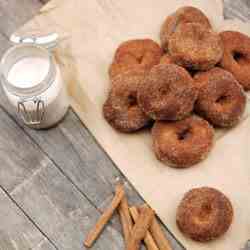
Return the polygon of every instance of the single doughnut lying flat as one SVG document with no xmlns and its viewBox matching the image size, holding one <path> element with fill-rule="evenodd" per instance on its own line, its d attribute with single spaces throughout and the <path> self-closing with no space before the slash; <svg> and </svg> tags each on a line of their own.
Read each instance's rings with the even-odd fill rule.
<svg viewBox="0 0 250 250">
<path fill-rule="evenodd" d="M 202 11 L 194 7 L 190 6 L 186 6 L 181 8 L 180 8 L 175 12 L 171 15 L 166 18 L 161 28 L 160 35 L 161 43 L 163 48 L 167 51 L 168 49 L 168 41 L 170 37 L 176 30 L 179 24 L 188 23 L 198 23 L 202 25 L 207 29 L 211 28 L 211 25 L 208 19 Z"/>
<path fill-rule="evenodd" d="M 150 39 L 138 39 L 134 40 L 130 40 L 122 43 L 117 49 L 115 53 L 114 59 L 109 69 L 109 74 L 111 78 L 132 68 L 136 66 L 141 68 L 145 70 L 150 70 L 154 65 L 158 64 L 162 55 L 163 51 L 157 43 Z"/>
<path fill-rule="evenodd" d="M 182 119 L 190 114 L 193 109 L 195 101 L 197 97 L 197 92 L 192 79 L 188 72 L 183 68 L 179 66 L 172 64 L 161 64 L 154 66 L 151 70 L 145 77 L 142 84 L 140 86 L 138 92 L 138 101 L 139 105 L 144 112 L 150 117 L 155 120 L 178 120 Z"/>
<path fill-rule="evenodd" d="M 250 90 L 250 37 L 247 36 L 239 32 L 233 31 L 226 31 L 221 33 L 220 34 L 224 47 L 224 51 L 223 56 L 221 62 L 221 66 L 225 69 L 231 72 L 239 82 L 244 88 L 246 90 Z"/>
<path fill-rule="evenodd" d="M 161 161 L 169 166 L 179 168 L 184 168 L 189 167 L 203 160 L 207 156 L 211 149 L 213 144 L 214 132 L 213 128 L 209 124 L 208 122 L 196 116 L 191 116 L 183 120 L 175 122 L 159 121 L 155 122 L 152 130 L 153 144 L 153 148 L 157 158 Z"/>
<path fill-rule="evenodd" d="M 112 127 L 122 132 L 132 132 L 141 129 L 149 123 L 150 119 L 142 112 L 137 103 L 137 93 L 138 87 L 143 79 L 144 76 L 140 70 L 133 70 L 132 72 L 130 71 L 125 72 L 118 75 L 112 79 L 112 87 L 108 97 L 103 107 L 103 111 L 104 117 Z"/>
<path fill-rule="evenodd" d="M 231 127 L 237 124 L 242 116 L 244 112 L 246 105 L 246 97 L 244 93 L 243 88 L 239 85 L 237 81 L 231 73 L 220 68 L 216 67 L 206 72 L 202 72 L 197 74 L 194 78 L 196 85 L 200 89 L 199 91 L 198 98 L 196 102 L 195 107 L 196 112 L 202 116 L 214 125 L 221 127 Z"/>
<path fill-rule="evenodd" d="M 179 206 L 177 212 L 177 224 L 181 232 L 182 232 L 186 235 L 192 239 L 197 241 L 204 242 L 212 240 L 217 238 L 225 233 L 229 228 L 232 222 L 233 218 L 233 209 L 232 205 L 230 201 L 224 194 L 214 188 L 204 187 L 193 189 L 186 193 Z"/>
<path fill-rule="evenodd" d="M 174 34 L 170 37 L 169 42 L 169 53 L 173 61 L 177 64 L 184 67 L 196 70 L 207 70 L 211 68 L 215 65 L 221 60 L 223 53 L 223 47 L 221 39 L 219 35 L 213 31 L 197 23 L 180 24 Z"/>
</svg>

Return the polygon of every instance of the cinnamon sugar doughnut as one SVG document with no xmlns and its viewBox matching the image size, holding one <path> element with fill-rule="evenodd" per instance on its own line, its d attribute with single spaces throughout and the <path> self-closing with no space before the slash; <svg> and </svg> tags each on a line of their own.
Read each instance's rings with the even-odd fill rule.
<svg viewBox="0 0 250 250">
<path fill-rule="evenodd" d="M 216 67 L 206 72 L 202 72 L 197 74 L 194 78 L 196 85 L 200 88 L 197 101 L 196 100 L 195 109 L 199 114 L 216 126 L 223 127 L 231 127 L 237 124 L 241 117 L 245 109 L 246 105 L 246 97 L 244 93 L 243 88 L 239 85 L 237 81 L 231 73 L 220 68 Z"/>
<path fill-rule="evenodd" d="M 178 168 L 184 168 L 189 167 L 203 160 L 207 156 L 211 149 L 213 144 L 214 132 L 213 128 L 209 124 L 209 123 L 201 118 L 195 116 L 191 116 L 183 120 L 175 122 L 159 121 L 155 122 L 152 130 L 153 144 L 153 148 L 157 158 L 161 161 L 170 166 Z"/>
<path fill-rule="evenodd" d="M 146 126 L 151 120 L 142 112 L 137 103 L 137 91 L 140 84 L 144 76 L 140 70 L 137 69 L 132 71 L 128 71 L 120 74 L 113 78 L 112 79 L 112 87 L 108 97 L 103 107 L 103 111 L 104 117 L 112 127 L 122 132 L 132 132 L 140 129 Z"/>
<path fill-rule="evenodd" d="M 205 28 L 210 29 L 211 25 L 208 19 L 202 11 L 194 7 L 190 6 L 186 6 L 181 8 L 180 8 L 175 12 L 171 15 L 166 18 L 161 28 L 160 35 L 161 43 L 163 48 L 167 51 L 168 49 L 168 41 L 170 37 L 176 30 L 179 24 L 188 23 L 198 23 L 204 26 Z"/>
<path fill-rule="evenodd" d="M 221 62 L 221 66 L 225 69 L 231 72 L 239 82 L 244 88 L 246 90 L 250 90 L 250 37 L 247 36 L 239 32 L 233 31 L 226 31 L 221 33 L 220 34 L 221 38 L 224 45 L 224 53 Z"/>
<path fill-rule="evenodd" d="M 233 208 L 231 203 L 229 199 L 221 192 L 213 188 L 207 187 L 202 187 L 200 188 L 196 188 L 191 190 L 185 194 L 177 210 L 177 216 L 176 218 L 177 224 L 181 232 L 182 232 L 189 237 L 194 240 L 202 242 L 206 242 L 217 238 L 223 235 L 229 228 L 232 222 L 233 218 Z"/>
<path fill-rule="evenodd" d="M 154 66 L 151 70 L 145 77 L 142 84 L 140 86 L 138 92 L 138 101 L 139 105 L 144 112 L 150 117 L 155 120 L 178 120 L 182 119 L 190 114 L 193 109 L 194 103 L 197 97 L 197 92 L 192 79 L 188 72 L 183 68 L 179 66 L 172 64 L 161 64 Z"/>
<path fill-rule="evenodd" d="M 138 39 L 134 40 L 130 40 L 122 43 L 117 49 L 115 53 L 114 59 L 109 69 L 109 74 L 111 78 L 136 66 L 141 68 L 145 70 L 150 70 L 154 65 L 158 64 L 163 53 L 162 49 L 160 47 L 157 43 L 150 39 Z"/>
<path fill-rule="evenodd" d="M 207 70 L 211 68 L 215 65 L 221 60 L 223 53 L 223 47 L 221 39 L 219 35 L 210 29 L 208 29 L 202 25 L 197 23 L 189 23 L 185 24 L 180 24 L 174 34 L 170 37 L 169 42 L 169 53 L 173 61 L 177 64 L 190 69 L 197 70 Z"/>
</svg>

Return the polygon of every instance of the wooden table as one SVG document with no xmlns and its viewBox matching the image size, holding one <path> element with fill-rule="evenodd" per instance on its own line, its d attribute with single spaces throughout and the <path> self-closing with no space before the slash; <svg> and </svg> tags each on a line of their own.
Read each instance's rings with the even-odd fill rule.
<svg viewBox="0 0 250 250">
<path fill-rule="evenodd" d="M 117 177 L 126 181 L 120 172 L 116 168 L 71 109 L 62 123 L 55 128 L 45 131 L 35 131 L 24 127 L 22 123 L 8 103 L 1 88 L 0 95 L 0 157 L 1 161 L 0 174 L 0 250 L 52 250 L 56 249 L 65 250 L 77 250 L 84 249 L 82 242 L 87 231 L 94 223 L 102 210 L 110 201 Z M 0 0 L 0 56 L 9 46 L 8 37 L 11 33 L 34 15 L 46 0 Z M 93 249 L 118 250 L 123 249 L 123 242 L 121 234 L 121 228 L 118 222 L 118 216 L 115 216 Z M 236 17 L 245 21 L 250 19 L 250 2 L 246 0 L 225 0 L 225 16 L 229 18 Z M 130 201 L 137 203 L 143 202 L 139 196 L 128 183 L 126 186 Z M 166 230 L 166 234 L 173 246 L 174 250 L 183 249 Z M 106 1 L 100 0 L 100 4 L 104 4 Z"/>
</svg>

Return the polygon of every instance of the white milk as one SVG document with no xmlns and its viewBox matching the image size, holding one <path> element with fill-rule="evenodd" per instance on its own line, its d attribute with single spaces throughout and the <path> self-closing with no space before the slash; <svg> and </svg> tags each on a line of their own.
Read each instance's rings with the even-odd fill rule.
<svg viewBox="0 0 250 250">
<path fill-rule="evenodd" d="M 47 59 L 40 57 L 27 57 L 20 60 L 11 67 L 8 73 L 8 74 L 7 78 L 10 83 L 17 87 L 23 88 L 27 88 L 32 87 L 38 84 L 44 80 L 49 71 L 49 62 Z"/>
<path fill-rule="evenodd" d="M 63 118 L 69 107 L 69 100 L 59 67 L 56 64 L 54 60 L 49 61 L 49 57 L 43 56 L 26 56 L 16 61 L 13 65 L 8 65 L 8 69 L 5 74 L 7 84 L 3 84 L 5 92 L 11 104 L 17 109 L 20 101 L 24 103 L 28 115 L 32 115 L 36 114 L 37 106 L 33 99 L 39 99 L 44 103 L 45 109 L 44 116 L 40 124 L 26 124 L 29 126 L 37 129 L 50 127 L 58 123 Z M 47 80 L 48 82 L 45 89 L 37 92 L 34 88 L 38 87 Z M 23 98 L 22 91 L 23 91 L 32 89 L 28 97 Z M 54 71 L 53 77 L 47 78 L 52 66 L 53 66 Z M 15 92 L 10 88 L 7 85 L 15 87 Z M 20 90 L 20 94 L 16 93 Z"/>
</svg>

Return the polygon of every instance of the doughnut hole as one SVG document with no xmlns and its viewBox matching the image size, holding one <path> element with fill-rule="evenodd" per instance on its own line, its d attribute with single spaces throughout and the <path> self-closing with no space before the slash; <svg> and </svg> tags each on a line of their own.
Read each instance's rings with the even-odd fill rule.
<svg viewBox="0 0 250 250">
<path fill-rule="evenodd" d="M 224 94 L 223 94 L 216 99 L 215 102 L 216 103 L 222 105 L 228 102 L 229 100 L 230 102 L 230 96 L 226 93 Z"/>
<path fill-rule="evenodd" d="M 245 68 L 246 70 L 250 70 L 250 57 L 243 53 L 239 52 L 233 52 L 232 54 L 235 62 L 243 69 Z"/>
<path fill-rule="evenodd" d="M 129 94 L 128 99 L 128 106 L 129 108 L 133 107 L 137 105 L 137 98 L 135 94 Z"/>
<path fill-rule="evenodd" d="M 235 61 L 238 61 L 236 62 L 243 60 L 241 59 L 245 59 L 245 55 L 244 54 L 240 52 L 235 51 L 231 54 L 233 54 L 233 57 Z"/>
<path fill-rule="evenodd" d="M 187 139 L 191 136 L 192 136 L 192 130 L 190 126 L 188 125 L 184 127 L 179 131 L 177 132 L 177 136 L 179 141 L 183 141 Z"/>
</svg>

